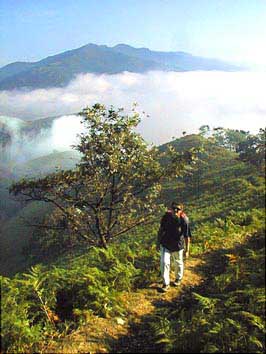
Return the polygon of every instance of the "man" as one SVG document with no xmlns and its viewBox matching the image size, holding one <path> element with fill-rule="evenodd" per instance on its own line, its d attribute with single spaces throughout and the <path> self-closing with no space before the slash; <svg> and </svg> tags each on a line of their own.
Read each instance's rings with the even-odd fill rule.
<svg viewBox="0 0 266 354">
<path fill-rule="evenodd" d="M 170 284 L 170 261 L 171 255 L 173 259 L 176 279 L 173 285 L 176 286 L 180 285 L 184 272 L 183 254 L 185 246 L 185 257 L 189 257 L 189 251 L 191 234 L 189 224 L 188 218 L 183 210 L 183 206 L 173 202 L 170 209 L 169 209 L 162 218 L 158 234 L 157 245 L 157 249 L 160 249 L 161 255 L 160 263 L 163 280 L 163 286 L 162 291 L 168 291 Z"/>
</svg>

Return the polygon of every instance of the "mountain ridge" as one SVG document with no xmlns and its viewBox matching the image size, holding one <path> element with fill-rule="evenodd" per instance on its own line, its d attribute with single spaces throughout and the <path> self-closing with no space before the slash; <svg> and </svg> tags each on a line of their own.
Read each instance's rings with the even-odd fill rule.
<svg viewBox="0 0 266 354">
<path fill-rule="evenodd" d="M 90 43 L 83 46 L 50 56 L 35 62 L 14 62 L 0 68 L 0 90 L 5 90 L 27 88 L 31 89 L 53 87 L 62 87 L 66 85 L 78 74 L 84 73 L 105 74 L 115 74 L 126 71 L 140 73 L 154 70 L 167 71 L 184 71 L 207 70 L 237 71 L 245 69 L 244 68 L 216 59 L 205 58 L 193 55 L 182 51 L 172 52 L 154 51 L 144 47 L 140 48 L 136 48 L 126 44 L 121 43 L 112 47 Z"/>
</svg>

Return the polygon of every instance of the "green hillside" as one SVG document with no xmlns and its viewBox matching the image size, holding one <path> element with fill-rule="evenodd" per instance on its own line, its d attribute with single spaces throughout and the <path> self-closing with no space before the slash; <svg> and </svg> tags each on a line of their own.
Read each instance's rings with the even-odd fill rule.
<svg viewBox="0 0 266 354">
<path fill-rule="evenodd" d="M 191 220 L 193 237 L 190 258 L 186 260 L 185 281 L 181 288 L 173 289 L 166 295 L 158 294 L 157 290 L 160 285 L 159 268 L 159 254 L 154 247 L 161 214 L 156 223 L 136 228 L 110 243 L 109 248 L 87 247 L 83 243 L 79 248 L 68 249 L 51 263 L 37 265 L 25 274 L 18 273 L 13 279 L 3 278 L 3 309 L 4 349 L 9 348 L 9 352 L 19 350 L 66 353 L 91 352 L 240 352 L 263 353 L 265 349 L 265 272 L 264 201 L 265 191 L 263 171 L 255 166 L 239 159 L 239 154 L 220 146 L 212 139 L 206 139 L 199 135 L 188 135 L 170 143 L 178 150 L 185 151 L 192 146 L 198 150 L 198 160 L 187 168 L 182 176 L 165 183 L 160 200 L 167 206 L 172 199 L 185 203 L 185 210 Z M 166 145 L 159 148 L 166 150 Z"/>
<path fill-rule="evenodd" d="M 0 214 L 1 218 L 0 233 L 0 245 L 1 253 L 0 262 L 1 274 L 9 275 L 15 273 L 30 264 L 23 252 L 23 248 L 27 246 L 33 231 L 32 227 L 27 226 L 27 222 L 34 220 L 37 224 L 51 209 L 51 206 L 44 203 L 32 203 L 28 205 L 24 202 L 20 202 L 10 195 L 8 190 L 12 182 L 16 181 L 20 178 L 25 178 L 40 177 L 62 169 L 72 169 L 79 160 L 79 154 L 74 151 L 67 151 L 63 152 L 58 152 L 31 160 L 23 164 L 13 165 L 11 169 L 1 168 L 0 173 L 1 178 L 0 183 Z"/>
<path fill-rule="evenodd" d="M 57 152 L 44 156 L 33 159 L 25 163 L 21 164 L 17 164 L 13 166 L 12 171 L 16 172 L 16 176 L 19 178 L 25 177 L 26 178 L 36 177 L 40 177 L 54 172 L 58 170 L 65 169 L 69 169 L 74 168 L 76 164 L 79 160 L 79 154 L 73 150 L 71 151 Z"/>
<path fill-rule="evenodd" d="M 8 188 L 11 182 L 15 180 L 15 177 L 9 169 L 5 167 L 0 165 L 0 220 L 2 221 L 8 217 L 14 215 L 15 211 L 19 209 L 19 207 L 18 202 L 13 199 L 15 198 L 10 198 L 8 190 Z"/>
<path fill-rule="evenodd" d="M 170 202 L 174 195 L 185 204 L 185 207 L 192 219 L 196 218 L 197 222 L 199 217 L 205 221 L 211 221 L 216 217 L 222 217 L 224 218 L 234 212 L 240 211 L 244 212 L 248 209 L 264 207 L 264 173 L 259 171 L 256 166 L 241 161 L 237 153 L 216 145 L 213 141 L 209 141 L 198 135 L 189 135 L 172 143 L 178 151 L 183 151 L 191 147 L 197 148 L 204 147 L 204 151 L 198 153 L 198 160 L 191 171 L 189 171 L 182 179 L 178 179 L 165 185 L 163 196 L 163 200 Z"/>
<path fill-rule="evenodd" d="M 63 170 L 74 168 L 80 157 L 76 151 L 72 150 L 72 151 L 57 152 L 27 161 L 27 162 L 18 164 L 11 161 L 6 167 L 2 162 L 0 165 L 0 215 L 2 220 L 15 215 L 17 211 L 18 211 L 23 207 L 22 204 L 15 200 L 15 198 L 9 195 L 8 189 L 11 184 L 21 178 L 25 178 L 40 177 L 57 171 L 62 169 Z"/>
<path fill-rule="evenodd" d="M 35 229 L 35 228 L 28 225 L 29 222 L 38 224 L 42 220 L 44 216 L 52 210 L 50 204 L 34 202 L 19 209 L 14 216 L 7 219 L 2 225 L 0 231 L 0 260 L 1 274 L 6 275 L 14 274 L 25 269 L 31 264 L 31 260 L 23 253 L 23 249 L 27 246 L 30 239 Z"/>
</svg>

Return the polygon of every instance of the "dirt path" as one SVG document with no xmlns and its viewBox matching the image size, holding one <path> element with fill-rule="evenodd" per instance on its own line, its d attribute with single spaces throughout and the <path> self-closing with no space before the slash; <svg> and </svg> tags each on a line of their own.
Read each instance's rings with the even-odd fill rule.
<svg viewBox="0 0 266 354">
<path fill-rule="evenodd" d="M 146 352 L 154 352 L 153 343 L 149 343 L 149 332 L 148 334 L 149 323 L 156 320 L 154 316 L 155 311 L 160 307 L 174 306 L 174 302 L 181 298 L 184 291 L 191 287 L 198 286 L 203 280 L 203 276 L 199 270 L 204 263 L 202 259 L 198 258 L 191 258 L 185 261 L 185 271 L 182 283 L 179 287 L 172 287 L 165 293 L 160 292 L 161 283 L 156 283 L 150 284 L 149 288 L 141 289 L 135 292 L 125 293 L 122 300 L 125 307 L 129 315 L 127 317 L 103 318 L 93 316 L 87 319 L 86 326 L 82 326 L 79 330 L 62 339 L 52 343 L 45 349 L 44 353 L 103 353 L 113 352 L 117 353 Z"/>
</svg>

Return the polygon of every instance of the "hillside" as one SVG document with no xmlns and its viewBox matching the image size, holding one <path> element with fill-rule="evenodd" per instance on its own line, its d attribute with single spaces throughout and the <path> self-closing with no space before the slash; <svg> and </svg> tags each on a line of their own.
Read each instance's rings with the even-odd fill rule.
<svg viewBox="0 0 266 354">
<path fill-rule="evenodd" d="M 35 203 L 27 204 L 18 201 L 8 193 L 8 189 L 12 183 L 21 178 L 28 178 L 44 176 L 62 169 L 64 170 L 74 168 L 79 159 L 79 154 L 75 151 L 67 151 L 63 152 L 55 152 L 51 154 L 30 160 L 22 164 L 14 164 L 9 169 L 0 167 L 0 219 L 1 223 L 0 228 L 0 250 L 1 248 L 0 262 L 1 274 L 13 274 L 20 270 L 25 268 L 29 263 L 23 254 L 23 250 L 28 244 L 34 230 L 34 228 L 27 226 L 26 221 L 33 220 L 37 223 L 41 221 L 46 214 L 52 210 L 50 205 L 46 203 Z"/>
<path fill-rule="evenodd" d="M 155 245 L 160 216 L 155 224 L 138 227 L 112 242 L 107 249 L 82 246 L 78 249 L 69 249 L 48 263 L 43 261 L 24 274 L 19 273 L 11 279 L 3 278 L 4 314 L 10 307 L 9 315 L 4 315 L 3 328 L 11 328 L 12 335 L 5 336 L 4 346 L 11 351 L 41 351 L 45 353 L 112 352 L 186 352 L 254 352 L 263 353 L 265 349 L 265 269 L 264 202 L 265 190 L 263 173 L 253 165 L 239 160 L 237 153 L 224 148 L 199 135 L 188 135 L 169 143 L 181 152 L 193 147 L 198 148 L 204 146 L 204 150 L 198 152 L 198 159 L 184 175 L 164 184 L 161 202 L 168 206 L 173 199 L 183 202 L 192 224 L 192 244 L 190 257 L 185 262 L 185 280 L 179 288 L 172 288 L 165 294 L 160 293 L 161 281 L 159 274 L 159 254 L 156 250 Z M 47 251 L 52 240 L 47 239 Z M 159 148 L 166 149 L 166 145 Z"/>
<path fill-rule="evenodd" d="M 13 215 L 3 220 L 0 229 L 0 262 L 1 274 L 6 275 L 14 274 L 27 268 L 31 265 L 31 259 L 24 254 L 24 248 L 28 246 L 28 243 L 35 229 L 35 228 L 28 225 L 28 223 L 37 223 L 41 222 L 44 216 L 52 210 L 51 206 L 46 203 L 41 203 L 35 202 L 28 205 L 17 203 L 15 211 L 13 207 Z"/>
<path fill-rule="evenodd" d="M 194 56 L 188 53 L 180 52 L 167 52 L 153 51 L 146 48 L 135 48 L 124 44 L 120 44 L 113 47 L 109 47 L 105 45 L 88 44 L 82 47 L 51 56 L 34 63 L 18 62 L 9 64 L 0 69 L 0 90 L 8 90 L 22 88 L 35 89 L 33 88 L 61 87 L 67 85 L 76 75 L 81 73 L 108 74 L 114 74 L 126 71 L 140 73 L 152 70 L 171 71 L 210 70 L 235 71 L 242 70 L 242 68 L 236 66 L 222 61 Z"/>
<path fill-rule="evenodd" d="M 73 150 L 68 151 L 58 152 L 32 159 L 22 164 L 17 164 L 13 165 L 13 169 L 16 173 L 17 178 L 26 178 L 39 177 L 47 175 L 47 174 L 55 172 L 62 169 L 65 170 L 74 168 L 76 164 L 79 160 L 79 154 Z"/>
<path fill-rule="evenodd" d="M 259 174 L 255 166 L 240 161 L 237 154 L 214 144 L 199 135 L 188 135 L 159 147 L 163 152 L 170 143 L 178 152 L 185 151 L 191 148 L 198 148 L 204 145 L 205 149 L 203 153 L 199 153 L 199 161 L 183 177 L 164 184 L 161 200 L 165 205 L 169 205 L 174 198 L 183 202 L 191 220 L 192 227 L 198 229 L 201 235 L 200 224 L 211 225 L 218 217 L 226 229 L 227 217 L 231 217 L 235 213 L 244 213 L 248 210 L 264 207 L 264 176 Z M 65 152 L 55 152 L 49 155 L 30 160 L 22 164 L 13 164 L 11 169 L 2 169 L 1 174 L 2 178 L 0 186 L 0 209 L 2 220 L 2 230 L 3 234 L 1 238 L 2 248 L 4 249 L 10 244 L 8 253 L 12 258 L 14 250 L 20 254 L 29 241 L 31 233 L 22 232 L 20 227 L 17 221 L 26 213 L 32 212 L 29 204 L 24 211 L 26 205 L 15 200 L 8 192 L 11 182 L 23 177 L 29 178 L 43 176 L 61 169 L 72 169 L 79 160 L 79 154 L 75 151 Z M 41 216 L 45 214 L 41 205 L 37 215 Z M 19 248 L 14 240 L 22 236 Z M 4 266 L 5 274 L 9 274 L 8 266 Z M 12 262 L 16 263 L 16 256 Z"/>
<path fill-rule="evenodd" d="M 200 213 L 201 217 L 211 221 L 214 217 L 225 217 L 234 211 L 244 211 L 248 209 L 264 207 L 264 188 L 263 184 L 264 176 L 263 172 L 258 171 L 257 167 L 239 160 L 237 153 L 216 145 L 212 140 L 207 140 L 199 135 L 188 135 L 171 143 L 179 151 L 184 151 L 192 147 L 200 148 L 204 146 L 204 151 L 197 154 L 199 159 L 194 167 L 194 171 L 189 171 L 182 179 L 166 184 L 163 193 L 163 200 L 170 201 L 173 196 L 173 189 L 178 199 L 182 200 L 188 210 L 194 213 Z M 164 149 L 165 145 L 160 148 Z"/>
</svg>

